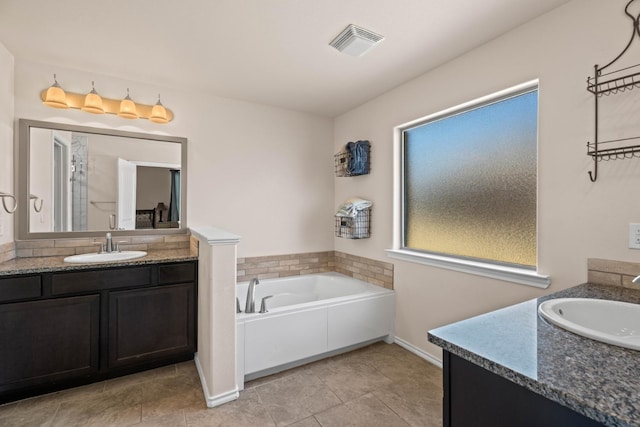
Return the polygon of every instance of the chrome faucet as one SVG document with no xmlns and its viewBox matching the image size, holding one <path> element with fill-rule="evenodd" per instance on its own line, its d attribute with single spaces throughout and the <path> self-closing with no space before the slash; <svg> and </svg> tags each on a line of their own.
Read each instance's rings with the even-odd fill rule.
<svg viewBox="0 0 640 427">
<path fill-rule="evenodd" d="M 106 233 L 106 246 L 105 250 L 107 253 L 111 253 L 113 251 L 112 240 L 112 236 L 110 232 Z"/>
<path fill-rule="evenodd" d="M 262 298 L 260 312 L 258 312 L 263 314 L 268 312 L 267 305 L 266 303 L 268 299 L 272 298 L 273 296 L 274 295 L 270 295 Z"/>
<path fill-rule="evenodd" d="M 259 284 L 259 280 L 257 278 L 253 278 L 250 283 L 247 290 L 247 295 L 245 307 L 245 313 L 255 313 L 255 286 Z"/>
<path fill-rule="evenodd" d="M 635 277 L 632 281 L 632 283 L 636 284 L 640 284 L 640 276 Z"/>
</svg>

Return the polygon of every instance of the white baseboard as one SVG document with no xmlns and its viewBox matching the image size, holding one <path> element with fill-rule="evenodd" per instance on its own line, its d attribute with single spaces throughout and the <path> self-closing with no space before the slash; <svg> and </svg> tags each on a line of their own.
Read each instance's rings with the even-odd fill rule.
<svg viewBox="0 0 640 427">
<path fill-rule="evenodd" d="M 200 362 L 197 353 L 194 357 L 195 364 L 198 372 L 202 387 L 207 407 L 212 408 L 234 400 L 238 399 L 239 395 L 239 391 L 237 387 L 233 390 L 228 391 L 214 396 L 210 395 L 205 376 L 204 376 Z"/>
<path fill-rule="evenodd" d="M 441 368 L 443 367 L 442 360 L 407 342 L 400 338 L 396 336 L 394 339 L 395 343 L 409 351 L 413 353 L 427 361 Z"/>
</svg>

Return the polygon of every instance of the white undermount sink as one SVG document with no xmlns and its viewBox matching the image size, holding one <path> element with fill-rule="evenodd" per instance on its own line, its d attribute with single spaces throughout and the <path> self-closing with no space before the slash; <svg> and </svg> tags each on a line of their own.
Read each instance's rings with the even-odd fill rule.
<svg viewBox="0 0 640 427">
<path fill-rule="evenodd" d="M 562 328 L 591 339 L 614 345 L 636 350 L 640 350 L 640 304 L 629 303 L 609 300 L 582 298 L 558 298 L 545 301 L 538 308 L 539 313 L 548 321 Z"/>
<path fill-rule="evenodd" d="M 97 263 L 114 262 L 134 259 L 143 257 L 147 255 L 147 252 L 143 251 L 120 251 L 122 252 L 89 253 L 70 256 L 64 258 L 64 262 L 82 264 L 88 263 Z"/>
</svg>

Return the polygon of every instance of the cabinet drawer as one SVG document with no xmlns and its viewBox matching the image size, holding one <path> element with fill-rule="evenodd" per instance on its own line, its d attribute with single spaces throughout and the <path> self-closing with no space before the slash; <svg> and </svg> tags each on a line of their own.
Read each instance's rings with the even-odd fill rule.
<svg viewBox="0 0 640 427">
<path fill-rule="evenodd" d="M 0 302 L 4 302 L 39 297 L 42 295 L 41 276 L 27 276 L 25 277 L 17 277 L 0 279 Z"/>
<path fill-rule="evenodd" d="M 114 289 L 133 286 L 143 286 L 151 283 L 151 267 L 141 267 L 117 269 L 106 269 L 95 271 L 87 271 L 67 273 L 60 273 L 52 275 L 52 295 L 56 295 L 80 292 L 94 291 Z"/>
<path fill-rule="evenodd" d="M 192 262 L 186 263 L 158 265 L 158 283 L 161 284 L 181 283 L 188 282 L 193 282 L 196 276 L 195 269 L 196 264 Z"/>
</svg>

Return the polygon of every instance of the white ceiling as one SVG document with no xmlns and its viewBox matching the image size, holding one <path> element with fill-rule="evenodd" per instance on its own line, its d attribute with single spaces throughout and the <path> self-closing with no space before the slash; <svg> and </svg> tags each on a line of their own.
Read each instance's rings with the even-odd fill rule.
<svg viewBox="0 0 640 427">
<path fill-rule="evenodd" d="M 568 1 L 564 0 L 54 0 L 0 0 L 0 40 L 16 57 L 71 68 L 169 87 L 203 90 L 214 95 L 272 105 L 332 117 L 347 111 Z M 385 36 L 385 40 L 363 57 L 356 58 L 337 52 L 327 44 L 348 24 L 355 24 Z"/>
</svg>

